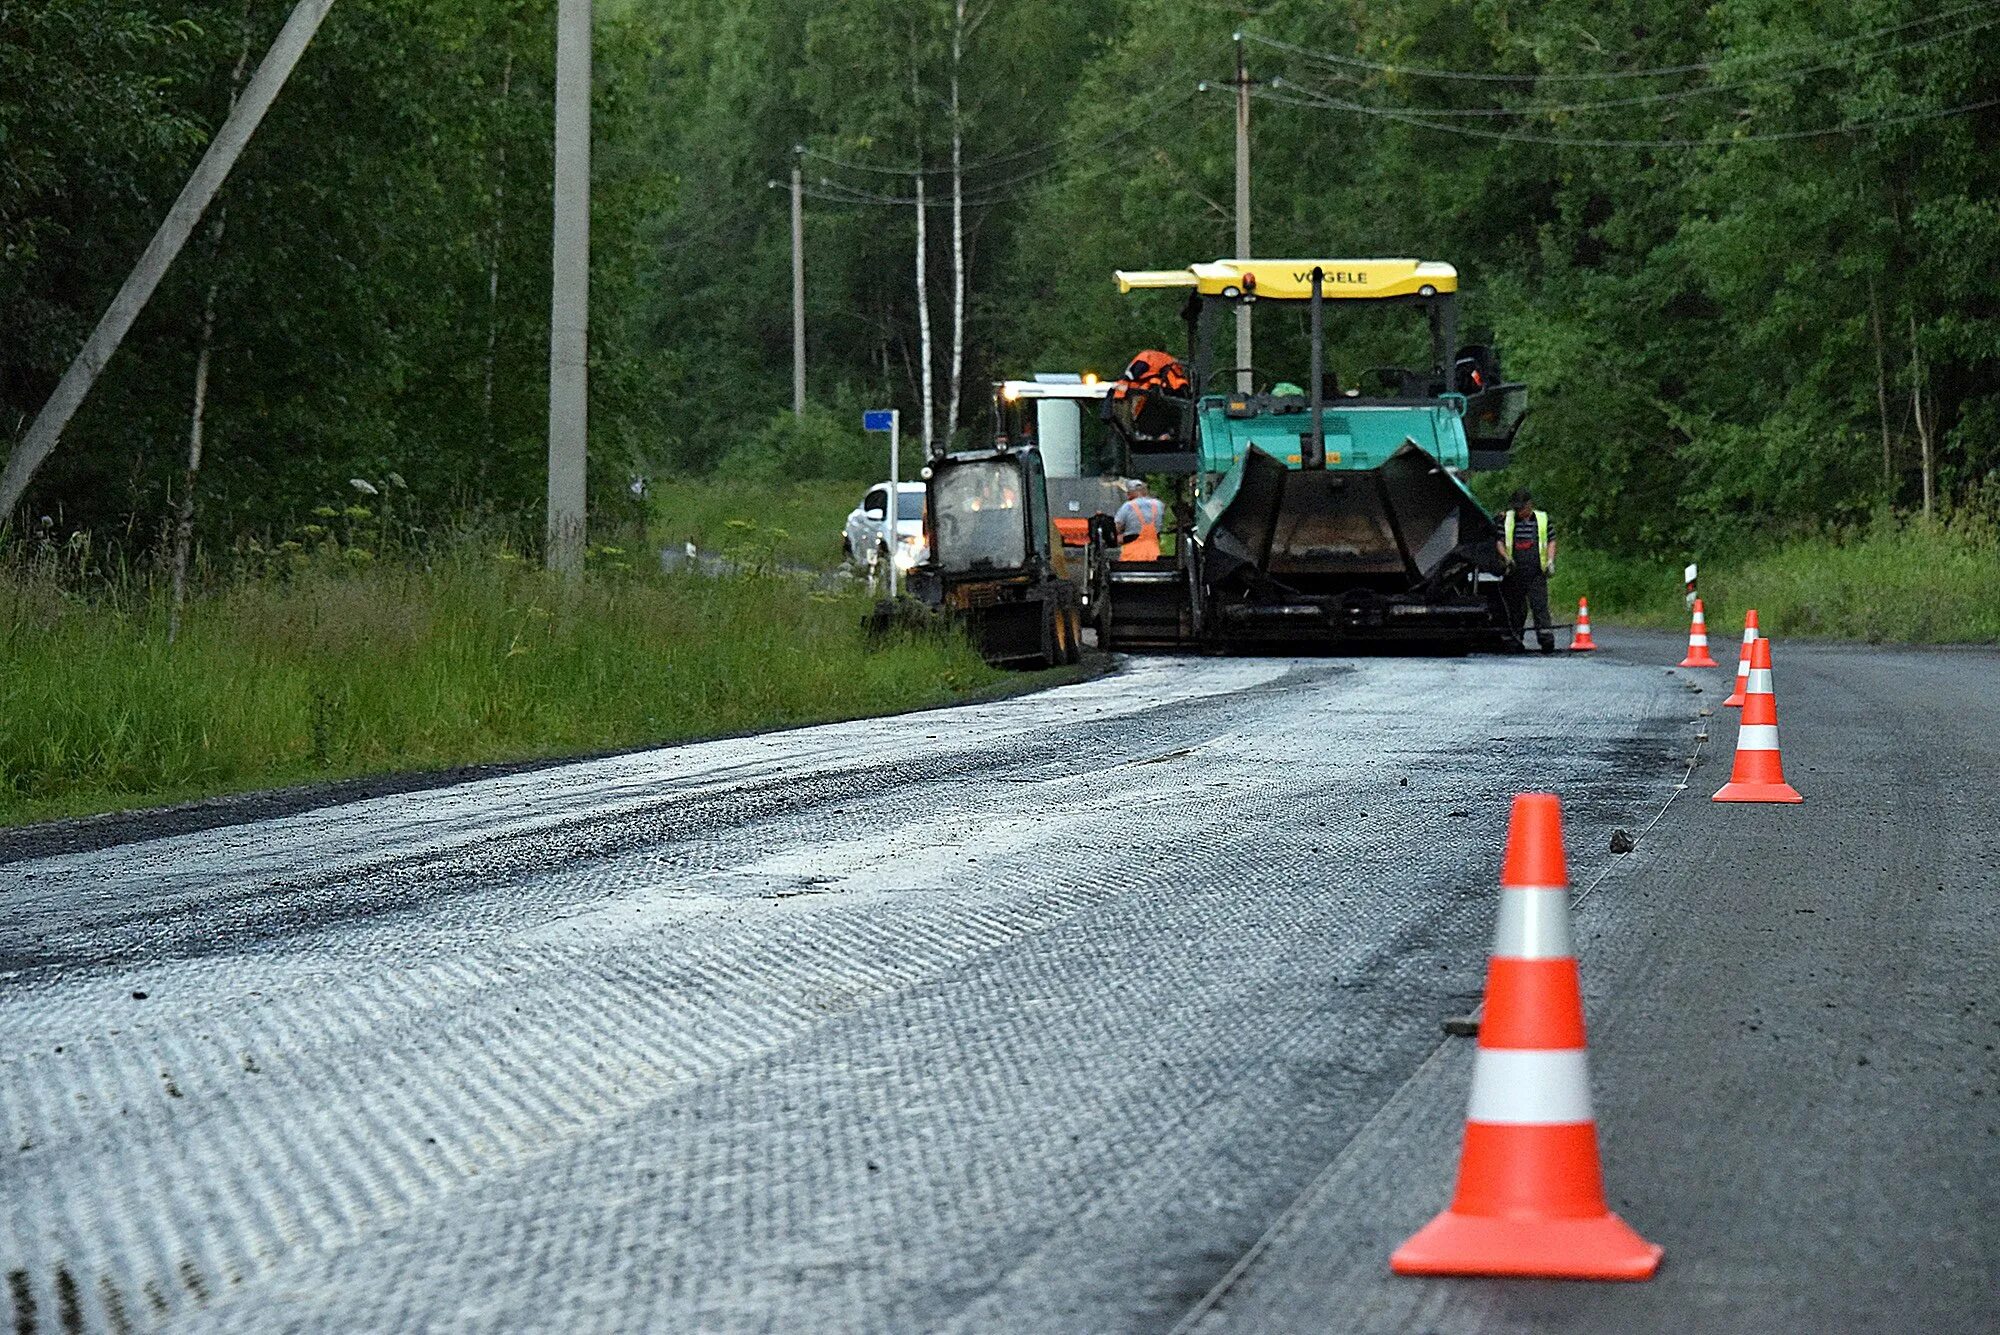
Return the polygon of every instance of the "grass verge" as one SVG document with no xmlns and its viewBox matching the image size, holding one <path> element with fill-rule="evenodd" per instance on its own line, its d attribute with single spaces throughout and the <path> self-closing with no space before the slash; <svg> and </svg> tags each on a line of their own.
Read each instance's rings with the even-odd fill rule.
<svg viewBox="0 0 2000 1335">
<path fill-rule="evenodd" d="M 570 583 L 464 552 L 424 567 L 351 570 L 301 560 L 287 575 L 244 580 L 192 602 L 178 642 L 167 644 L 162 600 L 142 590 L 85 595 L 34 572 L 0 572 L 0 825 L 336 778 L 590 752 L 768 727 L 829 721 L 949 703 L 1002 680 L 959 638 L 918 636 L 871 647 L 859 626 L 868 599 L 779 577 L 593 577 Z"/>
<path fill-rule="evenodd" d="M 1712 638 L 1733 639 L 1745 608 L 1756 607 L 1763 630 L 1778 637 L 1813 637 L 1913 643 L 2000 643 L 2000 534 L 1991 523 L 1969 518 L 1950 524 L 1885 519 L 1849 535 L 1795 539 L 1758 551 L 1701 561 L 1700 584 Z M 1551 590 L 1558 614 L 1574 607 L 1578 596 L 1589 596 L 1593 615 L 1637 625 L 1684 629 L 1688 621 L 1681 586 L 1682 558 L 1641 559 L 1565 548 Z"/>
<path fill-rule="evenodd" d="M 820 480 L 781 482 L 709 476 L 658 479 L 651 497 L 653 535 L 661 545 L 677 546 L 692 539 L 701 550 L 723 555 L 741 565 L 758 568 L 830 569 L 841 560 L 841 539 L 846 518 L 870 483 Z"/>
</svg>

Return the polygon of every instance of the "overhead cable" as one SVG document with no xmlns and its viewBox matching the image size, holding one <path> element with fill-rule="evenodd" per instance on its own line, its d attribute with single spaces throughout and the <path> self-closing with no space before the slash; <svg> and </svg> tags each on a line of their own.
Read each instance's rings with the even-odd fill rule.
<svg viewBox="0 0 2000 1335">
<path fill-rule="evenodd" d="M 970 207 L 983 207 L 1012 198 L 1011 191 L 1088 158 L 1104 149 L 1131 137 L 1153 121 L 1186 104 L 1200 94 L 1198 89 L 1188 91 L 1149 115 L 1091 143 L 1078 145 L 1068 153 L 1001 181 L 979 182 L 970 193 L 961 192 L 961 204 Z M 839 192 L 852 197 L 846 202 L 909 206 L 917 204 L 915 196 L 892 195 L 866 189 L 822 176 L 817 184 L 824 190 Z M 947 207 L 953 202 L 950 192 L 926 192 L 925 203 L 932 207 Z"/>
<path fill-rule="evenodd" d="M 1678 65 L 1642 69 L 1589 72 L 1560 71 L 1519 74 L 1415 67 L 1314 50 L 1251 32 L 1241 33 L 1245 40 L 1318 63 L 1412 77 L 1478 82 L 1519 83 L 1590 82 L 1663 77 L 1712 71 L 1726 66 L 1798 56 L 1813 56 L 1934 23 L 2000 6 L 2000 0 L 1980 0 L 1957 8 L 1835 40 Z"/>
<path fill-rule="evenodd" d="M 1542 135 L 1517 130 L 1501 131 L 1443 123 L 1425 118 L 1421 112 L 1356 103 L 1292 84 L 1284 85 L 1304 95 L 1295 99 L 1264 89 L 1254 90 L 1253 95 L 1270 101 L 1314 109 L 1333 110 L 1394 121 L 1418 128 L 1486 140 L 1575 147 L 1637 149 L 1726 147 L 1749 143 L 1793 141 L 1858 133 L 1881 128 L 1946 119 L 2000 105 L 2000 96 L 1949 108 L 1869 119 L 1840 125 L 1781 131 L 1767 131 L 1698 138 L 1667 138 L 1643 139 Z"/>
<path fill-rule="evenodd" d="M 962 200 L 966 208 L 981 208 L 1035 198 L 1058 189 L 1090 181 L 1124 165 L 1120 159 L 1106 159 L 1082 171 L 1055 179 L 1043 177 L 1015 190 L 1004 192 L 996 191 Z M 913 207 L 917 201 L 914 196 L 891 196 L 862 190 L 822 177 L 819 181 L 802 183 L 801 190 L 809 197 L 826 202 L 874 207 Z M 927 191 L 924 200 L 927 208 L 948 208 L 952 202 L 949 194 L 935 195 Z"/>
<path fill-rule="evenodd" d="M 1002 165 L 1049 153 L 1068 152 L 1078 147 L 1075 135 L 1063 135 L 1039 144 L 965 164 L 955 169 L 951 165 L 931 166 L 891 166 L 854 161 L 801 145 L 802 155 L 844 170 L 901 177 L 948 176 L 955 170 L 962 174 L 974 174 Z M 1188 101 L 1190 96 L 1185 94 L 1157 108 L 1131 127 L 1135 129 L 1156 119 Z M 1174 85 L 1165 84 L 1134 100 L 1141 101 L 1152 94 L 1169 91 Z"/>
<path fill-rule="evenodd" d="M 1879 58 L 1919 49 L 2000 25 L 2000 15 L 1995 15 L 1966 26 L 1897 45 L 1815 65 L 1788 68 L 1729 81 L 1618 98 L 1569 103 L 1543 103 L 1512 107 L 1448 108 L 1439 107 L 1411 108 L 1414 114 L 1448 119 L 1524 117 L 1567 114 L 1663 104 L 1746 89 L 1797 77 L 1849 67 L 1858 58 Z M 1283 79 L 1272 79 L 1272 86 L 1284 86 Z"/>
</svg>

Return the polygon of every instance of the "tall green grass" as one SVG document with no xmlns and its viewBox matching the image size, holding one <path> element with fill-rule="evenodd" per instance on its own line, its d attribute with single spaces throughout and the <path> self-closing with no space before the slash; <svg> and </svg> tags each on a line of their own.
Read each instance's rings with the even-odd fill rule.
<svg viewBox="0 0 2000 1335">
<path fill-rule="evenodd" d="M 811 480 L 777 481 L 715 474 L 701 477 L 669 477 L 658 480 L 651 494 L 652 531 L 659 544 L 677 548 L 691 539 L 701 551 L 725 556 L 749 567 L 831 568 L 841 560 L 841 540 L 846 518 L 871 483 L 864 481 Z"/>
<path fill-rule="evenodd" d="M 1817 637 L 1912 643 L 2000 643 L 2000 533 L 1990 521 L 1968 514 L 1949 523 L 1885 518 L 1849 534 L 1791 539 L 1763 549 L 1700 559 L 1700 587 L 1712 634 L 1738 625 L 1745 608 L 1756 607 L 1763 628 L 1774 636 Z M 1577 596 L 1589 596 L 1593 614 L 1637 625 L 1684 628 L 1687 620 L 1680 577 L 1687 557 L 1666 553 L 1652 560 L 1564 548 L 1551 588 L 1559 610 L 1574 607 Z"/>
<path fill-rule="evenodd" d="M 868 599 L 781 577 L 593 576 L 568 584 L 513 562 L 462 551 L 423 563 L 357 568 L 337 560 L 294 559 L 287 571 L 236 580 L 191 602 L 178 642 L 168 644 L 163 601 L 148 587 L 83 588 L 42 568 L 0 570 L 0 824 L 334 777 L 576 753 L 771 726 L 832 720 L 945 703 L 999 679 L 961 639 L 919 637 L 871 647 L 859 626 Z"/>
</svg>

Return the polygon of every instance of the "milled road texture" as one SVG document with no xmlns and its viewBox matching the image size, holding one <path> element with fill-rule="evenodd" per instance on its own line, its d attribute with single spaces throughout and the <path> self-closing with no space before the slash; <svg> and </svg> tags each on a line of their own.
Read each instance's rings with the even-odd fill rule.
<svg viewBox="0 0 2000 1335">
<path fill-rule="evenodd" d="M 1781 735 L 1804 808 L 1713 808 L 1735 726 L 1719 707 L 1728 674 L 1667 672 L 1659 639 L 1591 659 L 1136 660 L 1118 675 L 1022 700 L 626 756 L 0 868 L 0 1261 L 15 1329 L 856 1331 L 1990 1329 L 1995 1322 L 1996 849 L 1991 792 L 2000 720 L 1995 656 L 1778 647 Z M 1438 1024 L 1477 1005 L 1509 797 L 1542 786 L 1565 796 L 1599 1108 L 1614 1204 L 1669 1252 L 1651 1286 L 1388 1280 L 1386 1253 L 1448 1196 L 1471 1047 Z M 1606 851 L 1616 828 L 1643 834 L 1631 855 Z"/>
</svg>

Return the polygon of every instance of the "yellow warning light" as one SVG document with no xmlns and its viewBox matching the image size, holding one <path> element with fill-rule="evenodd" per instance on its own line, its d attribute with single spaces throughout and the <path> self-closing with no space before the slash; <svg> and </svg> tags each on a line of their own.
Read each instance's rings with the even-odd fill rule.
<svg viewBox="0 0 2000 1335">
<path fill-rule="evenodd" d="M 1020 391 L 1017 386 L 1010 384 L 1003 388 L 1003 398 L 1010 402 L 1017 401 L 1020 395 Z"/>
<path fill-rule="evenodd" d="M 1086 385 L 1096 385 L 1099 381 L 1098 375 L 1094 372 L 1088 371 L 1084 373 L 1083 382 Z"/>
</svg>

